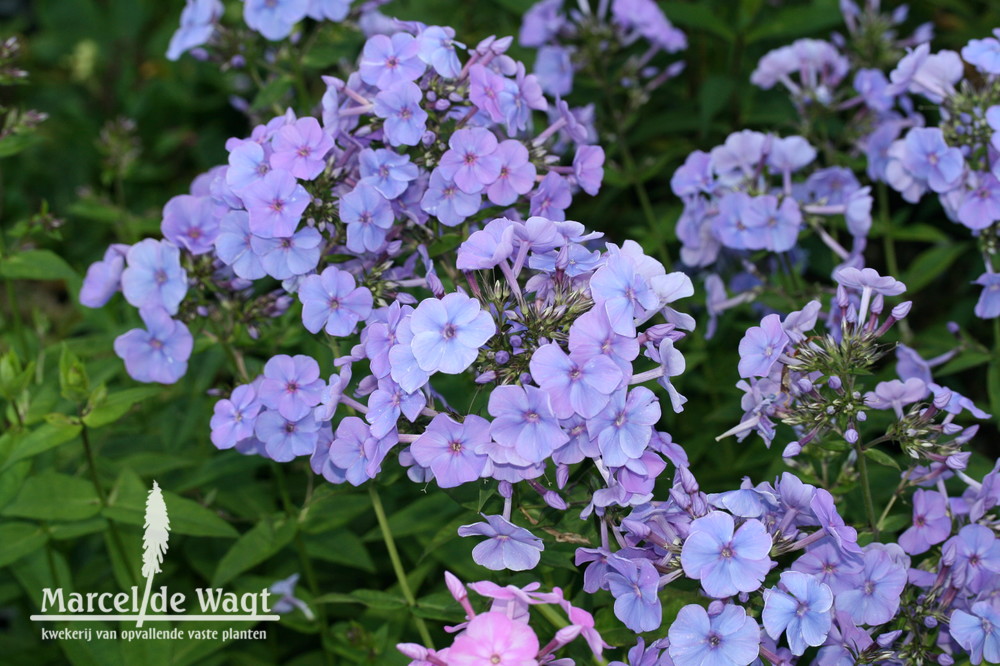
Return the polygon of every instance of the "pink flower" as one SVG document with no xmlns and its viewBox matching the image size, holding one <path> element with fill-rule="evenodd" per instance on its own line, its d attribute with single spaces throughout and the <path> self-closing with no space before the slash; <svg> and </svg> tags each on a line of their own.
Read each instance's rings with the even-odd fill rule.
<svg viewBox="0 0 1000 666">
<path fill-rule="evenodd" d="M 496 612 L 487 612 L 477 616 L 469 622 L 464 633 L 457 637 L 448 652 L 448 663 L 452 666 L 485 666 L 489 665 L 510 666 L 537 666 L 536 656 L 539 650 L 538 638 L 527 624 L 513 621 L 504 614 Z"/>
</svg>

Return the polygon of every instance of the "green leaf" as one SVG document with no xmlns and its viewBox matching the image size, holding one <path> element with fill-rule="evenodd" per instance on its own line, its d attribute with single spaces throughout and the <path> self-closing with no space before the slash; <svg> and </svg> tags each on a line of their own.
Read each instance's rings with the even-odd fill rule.
<svg viewBox="0 0 1000 666">
<path fill-rule="evenodd" d="M 896 533 L 902 528 L 909 525 L 913 518 L 907 514 L 896 514 L 888 516 L 882 521 L 878 525 L 880 531 L 891 533 Z"/>
<path fill-rule="evenodd" d="M 907 294 L 911 295 L 918 292 L 930 284 L 938 277 L 944 274 L 952 264 L 968 250 L 968 244 L 963 242 L 950 244 L 938 245 L 922 252 L 910 265 L 901 279 L 907 285 Z"/>
<path fill-rule="evenodd" d="M 900 468 L 895 459 L 885 452 L 875 448 L 871 448 L 864 451 L 865 456 L 878 464 L 899 470 Z"/>
<path fill-rule="evenodd" d="M 91 428 L 98 428 L 116 421 L 124 415 L 132 406 L 141 401 L 160 394 L 163 389 L 156 387 L 138 387 L 124 390 L 107 395 L 90 409 L 83 417 L 84 424 Z"/>
<path fill-rule="evenodd" d="M 38 141 L 40 136 L 32 132 L 16 132 L 0 139 L 0 158 L 16 155 Z"/>
<path fill-rule="evenodd" d="M 271 111 L 273 106 L 277 105 L 286 96 L 290 89 L 293 81 L 289 75 L 280 75 L 275 78 L 264 86 L 258 93 L 252 104 L 251 109 L 257 111 Z"/>
<path fill-rule="evenodd" d="M 683 28 L 701 30 L 714 35 L 728 42 L 735 41 L 735 34 L 724 21 L 720 21 L 716 12 L 711 8 L 704 5 L 675 3 L 667 3 L 662 8 L 667 17 L 674 23 Z"/>
<path fill-rule="evenodd" d="M 298 525 L 283 515 L 267 516 L 249 531 L 240 537 L 220 561 L 212 580 L 212 587 L 223 585 L 245 571 L 269 559 L 292 541 Z"/>
<path fill-rule="evenodd" d="M 66 423 L 58 424 L 49 422 L 20 437 L 14 445 L 9 454 L 0 466 L 0 470 L 5 469 L 16 462 L 32 457 L 59 446 L 76 438 L 83 429 L 78 425 Z"/>
<path fill-rule="evenodd" d="M 168 491 L 163 491 L 163 497 L 166 504 L 172 532 L 184 535 L 233 538 L 238 536 L 238 532 L 228 523 L 211 510 L 192 500 Z M 148 489 L 140 478 L 130 470 L 123 470 L 109 499 L 109 506 L 103 510 L 104 517 L 123 523 L 140 526 L 144 525 L 146 501 Z"/>
<path fill-rule="evenodd" d="M 987 385 L 992 415 L 1000 415 L 1000 359 L 994 359 L 989 366 L 987 374 Z"/>
<path fill-rule="evenodd" d="M 757 28 L 747 33 L 746 40 L 748 44 L 761 40 L 785 40 L 831 29 L 841 24 L 843 20 L 836 2 L 831 0 L 818 0 L 807 6 L 792 6 L 781 9 L 770 17 Z"/>
<path fill-rule="evenodd" d="M 43 529 L 35 524 L 17 521 L 0 524 L 0 567 L 4 567 L 42 547 L 47 541 L 47 537 Z"/>
<path fill-rule="evenodd" d="M 0 259 L 0 275 L 11 279 L 40 280 L 46 281 L 63 279 L 74 280 L 78 279 L 76 272 L 58 255 L 48 250 L 38 249 L 23 251 L 9 257 Z"/>
<path fill-rule="evenodd" d="M 306 551 L 311 557 L 373 573 L 377 570 L 364 544 L 358 536 L 349 530 L 339 530 L 332 532 L 308 536 L 304 539 L 306 546 Z"/>
<path fill-rule="evenodd" d="M 428 495 L 411 502 L 388 518 L 389 529 L 396 538 L 427 532 L 437 529 L 443 521 L 449 520 L 456 514 L 461 511 L 461 507 L 456 504 L 444 493 Z M 378 540 L 382 538 L 380 530 L 376 526 L 362 538 L 366 541 Z"/>
<path fill-rule="evenodd" d="M 462 241 L 463 237 L 459 234 L 449 233 L 441 236 L 432 243 L 428 249 L 428 252 L 431 257 L 436 257 L 456 248 Z"/>
<path fill-rule="evenodd" d="M 93 517 L 100 512 L 100 504 L 93 486 L 90 482 L 80 478 L 52 472 L 46 472 L 27 479 L 13 502 L 4 509 L 3 515 L 44 520 L 81 520 Z"/>
<path fill-rule="evenodd" d="M 370 608 L 384 610 L 397 610 L 406 607 L 407 603 L 404 598 L 384 591 L 369 589 L 357 589 L 352 592 L 351 596 Z"/>
<path fill-rule="evenodd" d="M 988 363 L 992 357 L 990 354 L 979 352 L 972 350 L 966 350 L 957 357 L 934 371 L 935 377 L 942 377 L 953 374 L 979 366 Z"/>
<path fill-rule="evenodd" d="M 69 401 L 80 403 L 87 399 L 89 395 L 89 381 L 85 367 L 78 357 L 71 351 L 65 343 L 61 347 L 59 366 L 60 387 L 61 395 Z"/>
</svg>

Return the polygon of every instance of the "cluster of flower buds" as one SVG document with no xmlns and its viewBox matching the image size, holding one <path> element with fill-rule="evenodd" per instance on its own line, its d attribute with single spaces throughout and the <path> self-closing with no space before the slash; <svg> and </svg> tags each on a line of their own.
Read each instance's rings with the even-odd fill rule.
<svg viewBox="0 0 1000 666">
<path fill-rule="evenodd" d="M 895 441 L 911 458 L 948 463 L 953 468 L 964 470 L 969 454 L 961 448 L 976 433 L 978 426 L 963 428 L 953 421 L 963 410 L 980 419 L 989 417 L 965 397 L 932 381 L 931 365 L 910 348 L 901 345 L 897 350 L 899 379 L 879 383 L 866 392 L 859 378 L 872 370 L 893 346 L 881 340 L 894 324 L 909 314 L 910 301 L 892 307 L 884 318 L 885 298 L 902 294 L 906 286 L 891 276 L 881 276 L 872 269 L 841 268 L 835 275 L 839 286 L 827 318 L 825 335 L 811 334 L 822 311 L 818 300 L 782 319 L 777 313 L 765 316 L 760 325 L 749 329 L 740 344 L 739 387 L 745 392 L 743 406 L 745 413 L 741 423 L 719 437 L 735 435 L 741 440 L 755 430 L 770 447 L 778 421 L 793 427 L 798 438 L 785 447 L 784 456 L 795 457 L 809 444 L 828 447 L 831 436 L 845 449 L 861 445 L 861 430 L 871 411 L 888 411 L 892 419 L 883 434 L 862 447 L 865 451 L 877 443 Z M 938 364 L 950 358 L 951 353 L 932 362 Z"/>
<path fill-rule="evenodd" d="M 620 65 L 620 70 L 615 73 L 616 82 L 630 95 L 629 107 L 635 108 L 642 104 L 654 90 L 683 70 L 684 62 L 676 61 L 664 67 L 656 64 L 655 58 L 661 53 L 674 54 L 687 48 L 685 34 L 673 26 L 653 0 L 601 0 L 595 9 L 589 0 L 582 0 L 565 12 L 563 0 L 540 0 L 525 13 L 519 36 L 520 45 L 538 49 L 534 70 L 544 91 L 561 98 L 572 92 L 575 71 L 583 71 L 589 75 L 596 71 L 607 69 L 609 61 L 617 63 L 617 51 L 633 51 Z M 636 50 L 636 43 L 641 43 L 644 47 Z"/>
</svg>

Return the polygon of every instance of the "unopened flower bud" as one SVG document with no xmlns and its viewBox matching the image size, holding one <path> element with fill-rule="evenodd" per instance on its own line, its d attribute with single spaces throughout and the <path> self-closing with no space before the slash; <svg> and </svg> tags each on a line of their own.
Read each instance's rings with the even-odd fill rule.
<svg viewBox="0 0 1000 666">
<path fill-rule="evenodd" d="M 955 663 L 953 658 L 949 654 L 943 653 L 937 656 L 937 663 L 941 666 L 951 666 Z"/>
<path fill-rule="evenodd" d="M 563 498 L 555 491 L 550 490 L 543 493 L 543 499 L 546 504 L 551 507 L 558 510 L 566 510 L 567 505 Z"/>
<path fill-rule="evenodd" d="M 891 313 L 893 318 L 897 320 L 904 319 L 909 313 L 912 306 L 912 301 L 906 301 L 893 307 Z"/>
<path fill-rule="evenodd" d="M 395 646 L 404 656 L 416 661 L 426 661 L 429 651 L 423 646 L 413 643 L 400 643 Z"/>
<path fill-rule="evenodd" d="M 860 411 L 855 415 L 855 418 L 859 421 L 863 422 L 867 420 L 867 416 L 866 412 Z"/>
<path fill-rule="evenodd" d="M 799 442 L 793 441 L 786 446 L 782 454 L 783 458 L 792 458 L 796 456 L 801 452 L 802 448 Z"/>
<path fill-rule="evenodd" d="M 498 485 L 498 492 L 501 497 L 508 498 L 512 497 L 513 488 L 511 483 L 507 481 L 500 481 Z"/>
<path fill-rule="evenodd" d="M 468 597 L 467 591 L 464 585 L 455 575 L 448 571 L 445 571 L 444 574 L 447 587 L 454 599 L 459 602 Z"/>
<path fill-rule="evenodd" d="M 842 381 L 840 377 L 836 376 L 831 376 L 828 380 L 828 385 L 831 389 L 836 390 L 840 390 L 842 386 Z"/>
<path fill-rule="evenodd" d="M 882 294 L 876 293 L 873 297 L 871 302 L 870 309 L 871 314 L 879 315 L 883 311 L 884 305 L 884 298 Z"/>
<path fill-rule="evenodd" d="M 852 445 L 856 443 L 859 439 L 859 435 L 858 431 L 853 428 L 850 428 L 845 431 L 844 436 L 846 441 Z"/>
<path fill-rule="evenodd" d="M 499 365 L 504 365 L 509 362 L 510 356 L 509 351 L 501 350 L 495 353 L 494 360 Z"/>
</svg>

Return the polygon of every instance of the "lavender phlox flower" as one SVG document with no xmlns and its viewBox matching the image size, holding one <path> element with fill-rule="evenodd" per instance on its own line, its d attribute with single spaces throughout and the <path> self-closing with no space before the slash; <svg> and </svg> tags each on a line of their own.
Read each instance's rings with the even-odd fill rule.
<svg viewBox="0 0 1000 666">
<path fill-rule="evenodd" d="M 311 198 L 307 192 L 288 171 L 275 169 L 243 188 L 239 194 L 246 206 L 249 216 L 249 226 L 254 235 L 263 238 L 279 238 L 293 235 L 306 208 L 310 204 Z"/>
<path fill-rule="evenodd" d="M 565 210 L 573 200 L 569 184 L 566 179 L 560 176 L 555 171 L 549 171 L 543 178 L 536 189 L 530 200 L 530 215 L 539 216 L 558 221 L 565 220 Z"/>
<path fill-rule="evenodd" d="M 234 388 L 229 398 L 217 401 L 213 409 L 213 415 L 210 422 L 211 434 L 211 441 L 218 449 L 226 449 L 234 447 L 237 443 L 254 435 L 254 426 L 255 420 L 262 407 L 257 398 L 255 388 L 251 385 L 241 385 Z"/>
<path fill-rule="evenodd" d="M 373 299 L 369 289 L 356 286 L 354 278 L 351 274 L 334 266 L 329 266 L 320 275 L 310 275 L 304 278 L 300 284 L 298 295 L 303 305 L 302 316 L 303 325 L 312 333 L 317 333 L 324 328 L 328 334 L 336 336 L 346 336 L 352 333 L 359 322 L 367 318 L 372 311 Z"/>
<path fill-rule="evenodd" d="M 278 355 L 271 358 L 264 367 L 264 378 L 258 390 L 258 396 L 263 405 L 280 413 L 284 418 L 295 421 L 301 419 L 319 403 L 325 383 L 320 377 L 319 365 L 315 359 L 305 355 L 297 355 L 293 357 L 286 355 Z"/>
<path fill-rule="evenodd" d="M 243 6 L 243 15 L 247 26 L 259 33 L 269 40 L 274 41 L 282 40 L 290 34 L 295 24 L 305 17 L 309 0 L 246 0 Z"/>
<path fill-rule="evenodd" d="M 657 594 L 660 576 L 651 562 L 645 559 L 629 559 L 616 554 L 609 557 L 607 561 L 608 566 L 607 581 L 610 592 L 615 598 L 614 612 L 617 617 L 629 628 L 636 632 L 651 631 L 660 627 L 662 608 Z"/>
<path fill-rule="evenodd" d="M 657 423 L 661 415 L 659 404 L 654 395 L 649 389 L 640 386 L 628 391 L 621 388 L 612 394 L 606 407 L 598 414 L 587 422 L 587 428 L 591 438 L 597 441 L 604 463 L 611 467 L 618 467 L 640 458 L 652 435 L 653 426 Z"/>
<path fill-rule="evenodd" d="M 90 265 L 85 276 L 79 295 L 79 303 L 87 307 L 94 308 L 103 307 L 121 287 L 121 277 L 125 267 L 125 259 L 130 246 L 122 244 L 112 244 L 105 252 L 103 259 Z"/>
<path fill-rule="evenodd" d="M 250 239 L 251 252 L 256 255 L 264 271 L 269 275 L 277 279 L 283 280 L 299 275 L 303 275 L 315 269 L 322 251 L 322 236 L 314 227 L 305 227 L 288 237 L 264 238 L 253 234 Z"/>
<path fill-rule="evenodd" d="M 725 605 L 719 613 L 710 616 L 703 606 L 691 604 L 681 608 L 670 628 L 668 653 L 675 664 L 699 664 L 717 666 L 747 666 L 757 660 L 760 644 L 760 628 L 756 621 L 740 606 L 735 604 Z"/>
<path fill-rule="evenodd" d="M 736 531 L 734 520 L 729 514 L 719 511 L 713 511 L 707 515 L 697 519 L 691 523 L 690 532 L 682 548 L 681 561 L 685 574 L 692 579 L 700 580 L 706 593 L 717 598 L 729 597 L 741 592 L 751 592 L 758 589 L 771 566 L 771 561 L 768 555 L 773 543 L 762 522 L 755 519 L 746 520 Z"/>
<path fill-rule="evenodd" d="M 992 583 L 1000 572 L 1000 542 L 989 528 L 977 523 L 963 526 L 957 535 L 947 540 L 942 550 L 942 562 L 952 567 L 953 584 L 975 593 L 992 586 Z"/>
<path fill-rule="evenodd" d="M 439 169 L 435 169 L 431 174 L 428 186 L 420 201 L 420 206 L 422 210 L 434 216 L 445 226 L 457 226 L 479 211 L 482 200 L 481 194 L 472 194 L 464 192 L 452 181 L 444 177 Z"/>
<path fill-rule="evenodd" d="M 388 88 L 382 90 L 375 96 L 373 110 L 376 116 L 384 119 L 384 131 L 390 145 L 397 146 L 417 146 L 425 131 L 428 114 L 421 106 L 423 94 L 418 86 L 409 81 L 401 81 Z"/>
<path fill-rule="evenodd" d="M 160 307 L 172 315 L 176 313 L 188 290 L 187 272 L 180 265 L 180 250 L 170 242 L 151 239 L 145 239 L 130 247 L 126 253 L 126 266 L 121 275 L 121 286 L 125 299 L 136 308 L 151 307 Z"/>
<path fill-rule="evenodd" d="M 458 374 L 470 366 L 475 360 L 481 347 L 496 333 L 496 326 L 488 312 L 482 310 L 479 302 L 461 293 L 449 293 L 441 299 L 426 299 L 419 304 L 411 316 L 410 325 L 413 336 L 411 348 L 420 367 L 425 371 Z"/>
<path fill-rule="evenodd" d="M 467 415 L 461 424 L 444 414 L 438 414 L 410 447 L 410 451 L 417 463 L 431 469 L 440 487 L 449 488 L 473 481 L 480 477 L 486 465 L 488 457 L 476 452 L 477 447 L 489 439 L 489 422 L 475 415 Z"/>
<path fill-rule="evenodd" d="M 635 336 L 634 319 L 649 310 L 657 309 L 659 302 L 659 298 L 648 282 L 636 269 L 635 262 L 622 255 L 609 257 L 605 265 L 594 274 L 590 281 L 591 294 L 595 302 L 595 307 L 601 307 L 606 313 L 614 331 L 620 335 Z"/>
<path fill-rule="evenodd" d="M 173 384 L 185 374 L 193 345 L 193 338 L 185 323 L 172 319 L 165 309 L 157 305 L 147 305 L 138 309 L 146 329 L 133 329 L 117 337 L 114 342 L 114 352 L 124 361 L 127 373 L 136 381 Z"/>
<path fill-rule="evenodd" d="M 277 462 L 289 462 L 296 457 L 313 454 L 318 440 L 320 425 L 308 411 L 302 418 L 296 419 L 286 418 L 277 411 L 269 409 L 259 413 L 254 425 L 255 436 L 264 443 L 266 455 Z"/>
<path fill-rule="evenodd" d="M 393 224 L 394 216 L 389 201 L 373 186 L 361 181 L 352 191 L 340 198 L 339 208 L 340 218 L 347 226 L 347 248 L 356 253 L 379 250 L 385 242 L 386 234 Z"/>
<path fill-rule="evenodd" d="M 444 178 L 455 182 L 462 191 L 469 194 L 476 194 L 481 192 L 499 177 L 501 168 L 501 160 L 495 153 L 499 145 L 495 135 L 490 130 L 483 128 L 459 129 L 453 133 L 449 140 L 449 149 L 442 155 L 438 169 Z"/>
<path fill-rule="evenodd" d="M 166 54 L 168 60 L 176 61 L 182 54 L 207 42 L 215 32 L 217 22 L 224 12 L 224 8 L 221 0 L 186 0 L 184 8 L 181 13 L 179 26 L 172 36 Z"/>
<path fill-rule="evenodd" d="M 458 527 L 458 535 L 463 537 L 472 536 L 488 537 L 473 549 L 473 559 L 482 566 L 495 571 L 507 569 L 514 571 L 531 570 L 538 564 L 544 545 L 541 539 L 533 535 L 526 529 L 516 526 L 504 517 L 498 515 L 483 516 L 486 521 Z"/>
<path fill-rule="evenodd" d="M 789 343 L 790 339 L 782 326 L 779 315 L 771 314 L 761 319 L 761 325 L 749 328 L 739 344 L 739 351 L 741 359 L 739 363 L 739 373 L 741 377 L 767 377 Z"/>
<path fill-rule="evenodd" d="M 926 552 L 934 545 L 943 542 L 951 535 L 951 519 L 948 512 L 948 498 L 935 491 L 919 489 L 913 493 L 913 517 L 911 526 L 901 534 L 898 540 L 899 545 L 910 555 L 917 555 Z"/>
<path fill-rule="evenodd" d="M 836 597 L 836 610 L 849 613 L 855 623 L 860 624 L 875 625 L 884 624 L 894 617 L 900 605 L 901 595 L 907 580 L 906 567 L 896 563 L 887 551 L 870 546 L 864 552 L 862 570 L 853 576 L 853 586 L 838 593 Z"/>
<path fill-rule="evenodd" d="M 926 399 L 930 392 L 927 385 L 921 380 L 917 378 L 911 378 L 904 381 L 894 380 L 877 384 L 874 391 L 866 393 L 864 399 L 867 406 L 877 409 L 887 410 L 892 409 L 898 418 L 902 418 L 904 406 Z"/>
<path fill-rule="evenodd" d="M 593 417 L 604 408 L 610 396 L 619 386 L 623 377 L 619 366 L 605 356 L 584 357 L 578 354 L 567 354 L 554 342 L 537 348 L 531 357 L 530 366 L 532 376 L 541 389 L 549 395 L 555 415 L 562 419 L 568 418 L 575 413 L 587 418 Z"/>
<path fill-rule="evenodd" d="M 374 35 L 366 41 L 359 65 L 359 72 L 363 81 L 383 91 L 398 83 L 414 81 L 422 75 L 427 66 L 419 59 L 420 44 L 416 38 L 405 32 L 397 32 L 391 36 L 383 35 Z"/>
<path fill-rule="evenodd" d="M 193 255 L 201 255 L 211 251 L 219 231 L 219 218 L 217 212 L 217 206 L 211 197 L 203 196 L 180 195 L 171 198 L 164 207 L 161 231 L 166 239 L 177 246 L 185 249 Z"/>
<path fill-rule="evenodd" d="M 494 419 L 490 429 L 491 436 L 502 446 L 513 449 L 521 459 L 530 463 L 539 463 L 550 455 L 552 451 L 568 441 L 568 437 L 562 430 L 552 408 L 549 392 L 530 386 L 497 386 L 490 395 L 488 411 Z"/>
<path fill-rule="evenodd" d="M 954 147 L 949 147 L 945 140 L 941 128 L 913 128 L 907 134 L 903 142 L 905 150 L 902 157 L 902 165 L 916 178 L 926 182 L 933 191 L 943 193 L 958 185 L 962 177 L 965 163 L 961 151 Z"/>
<path fill-rule="evenodd" d="M 968 652 L 972 664 L 980 664 L 985 659 L 987 663 L 1000 663 L 1000 612 L 988 601 L 978 601 L 971 606 L 971 613 L 961 610 L 955 610 L 950 617 L 949 631 L 953 639 Z"/>
<path fill-rule="evenodd" d="M 809 646 L 823 645 L 832 626 L 832 612 L 834 596 L 829 587 L 818 581 L 811 575 L 794 571 L 786 571 L 781 574 L 779 587 L 764 590 L 765 605 L 761 618 L 768 635 L 776 640 L 784 631 L 793 654 L 802 655 Z"/>
<path fill-rule="evenodd" d="M 456 51 L 456 47 L 465 48 L 460 42 L 455 41 L 455 31 L 452 27 L 430 26 L 420 31 L 417 37 L 419 48 L 418 55 L 423 62 L 432 67 L 439 76 L 446 78 L 454 78 L 458 76 L 462 67 Z"/>
</svg>

